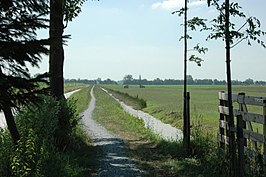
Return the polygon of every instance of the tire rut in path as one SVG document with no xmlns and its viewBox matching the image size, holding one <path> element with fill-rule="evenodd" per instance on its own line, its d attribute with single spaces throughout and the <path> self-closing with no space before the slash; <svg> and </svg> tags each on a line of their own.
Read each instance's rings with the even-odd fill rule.
<svg viewBox="0 0 266 177">
<path fill-rule="evenodd" d="M 90 101 L 88 109 L 83 113 L 83 120 L 86 130 L 92 139 L 95 146 L 98 146 L 101 150 L 101 155 L 98 168 L 92 176 L 109 177 L 117 177 L 117 176 L 121 177 L 123 176 L 127 177 L 131 177 L 143 176 L 143 171 L 139 170 L 136 165 L 128 156 L 127 150 L 125 149 L 123 141 L 100 125 L 93 120 L 92 118 L 96 103 L 96 100 L 93 93 L 94 85 L 90 93 L 91 97 L 91 101 Z"/>
</svg>

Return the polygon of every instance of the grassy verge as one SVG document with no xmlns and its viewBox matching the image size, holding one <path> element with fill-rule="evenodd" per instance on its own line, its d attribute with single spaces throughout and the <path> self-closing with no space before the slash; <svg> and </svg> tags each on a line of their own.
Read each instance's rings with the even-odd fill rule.
<svg viewBox="0 0 266 177">
<path fill-rule="evenodd" d="M 211 141 L 211 139 L 207 136 L 200 134 L 201 129 L 198 127 L 196 132 L 199 135 L 194 140 L 192 144 L 193 150 L 193 157 L 185 158 L 182 143 L 165 141 L 151 133 L 150 130 L 145 129 L 142 120 L 135 118 L 124 112 L 117 102 L 97 87 L 95 89 L 95 95 L 97 100 L 94 118 L 105 127 L 119 136 L 126 142 L 131 156 L 146 172 L 147 170 L 146 176 L 180 176 L 185 177 L 204 176 L 208 177 L 215 176 L 225 176 L 226 169 L 220 168 L 222 166 L 225 168 L 224 160 L 218 155 L 220 154 Z"/>
<path fill-rule="evenodd" d="M 134 109 L 139 110 L 143 109 L 147 107 L 147 104 L 145 100 L 141 98 L 138 97 L 138 95 L 134 96 L 132 96 L 127 93 L 122 92 L 106 88 L 105 88 L 109 93 L 113 94 L 113 96 L 120 100 L 124 102 L 128 105 L 131 105 Z"/>
<path fill-rule="evenodd" d="M 171 125 L 182 129 L 183 123 L 182 113 L 183 107 L 183 86 L 146 86 L 145 90 L 135 87 L 129 87 L 128 89 L 124 89 L 122 86 L 116 85 L 109 85 L 105 87 L 118 91 L 129 94 L 131 96 L 137 96 L 147 101 L 147 107 L 142 110 L 167 123 Z M 219 114 L 217 108 L 219 103 L 218 96 L 218 91 L 226 90 L 225 86 L 211 86 L 188 86 L 190 93 L 191 97 L 190 101 L 191 113 L 191 122 L 194 123 L 200 118 L 205 129 L 207 131 L 213 135 L 213 138 L 216 138 L 216 134 L 218 130 L 218 124 Z M 266 86 L 233 86 L 233 93 L 237 94 L 241 92 L 245 92 L 249 96 L 266 96 Z M 254 106 L 248 106 L 248 111 L 261 114 L 262 112 L 261 108 Z M 261 126 L 259 127 L 254 123 L 254 129 L 262 130 Z M 238 105 L 234 105 L 235 108 L 238 108 Z M 131 105 L 130 103 L 127 104 Z"/>
<path fill-rule="evenodd" d="M 83 87 L 80 91 L 75 93 L 71 95 L 69 99 L 77 100 L 76 101 L 76 108 L 78 113 L 83 113 L 81 112 L 85 111 L 88 106 L 90 99 L 90 92 L 91 86 L 85 86 L 87 87 Z"/>
</svg>

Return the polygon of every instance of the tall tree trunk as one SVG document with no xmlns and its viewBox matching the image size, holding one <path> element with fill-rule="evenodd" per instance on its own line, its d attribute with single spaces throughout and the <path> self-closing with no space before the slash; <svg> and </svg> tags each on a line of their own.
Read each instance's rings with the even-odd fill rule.
<svg viewBox="0 0 266 177">
<path fill-rule="evenodd" d="M 5 117 L 9 132 L 10 132 L 12 139 L 15 145 L 16 144 L 17 144 L 20 138 L 19 132 L 18 132 L 16 124 L 14 118 L 10 105 L 9 107 L 8 104 L 4 104 L 6 105 L 3 105 L 3 110 Z"/>
<path fill-rule="evenodd" d="M 49 69 L 50 77 L 50 84 L 52 93 L 55 97 L 60 98 L 64 97 L 64 85 L 63 74 L 64 56 L 63 43 L 63 39 L 62 39 L 64 27 L 63 22 L 63 14 L 64 0 L 50 0 L 50 29 L 49 33 L 51 42 L 50 49 Z"/>
<path fill-rule="evenodd" d="M 230 11 L 229 13 L 230 4 L 229 0 L 225 0 L 225 33 L 226 53 L 226 60 L 227 80 L 228 98 L 229 118 L 229 122 L 228 120 L 229 126 L 230 135 L 229 144 L 229 153 L 231 161 L 230 162 L 230 176 L 235 177 L 236 175 L 236 154 L 235 137 L 234 133 L 232 129 L 234 126 L 234 119 L 232 101 L 232 93 L 231 74 L 231 68 L 230 61 L 231 63 L 230 52 L 230 42 L 231 38 L 230 33 Z"/>
<path fill-rule="evenodd" d="M 5 80 L 3 80 L 3 73 L 1 67 L 0 68 L 0 81 L 1 85 L 0 86 L 2 87 L 1 90 L 0 97 L 2 104 L 1 102 L 1 107 L 4 113 L 8 129 L 11 135 L 12 139 L 15 145 L 16 144 L 17 144 L 20 137 L 14 118 L 9 101 L 10 101 L 8 96 L 7 94 L 7 90 L 5 88 Z"/>
<path fill-rule="evenodd" d="M 65 4 L 65 0 L 50 0 L 50 38 L 51 42 L 50 47 L 50 55 L 49 66 L 51 93 L 59 100 L 64 99 L 64 88 L 63 69 L 64 61 L 63 38 L 63 33 L 64 29 L 63 18 L 63 13 Z M 56 145 L 59 149 L 63 151 L 68 143 L 69 117 L 63 115 L 64 108 L 62 100 L 60 102 L 60 108 L 58 116 L 58 125 L 55 136 L 55 141 Z"/>
</svg>

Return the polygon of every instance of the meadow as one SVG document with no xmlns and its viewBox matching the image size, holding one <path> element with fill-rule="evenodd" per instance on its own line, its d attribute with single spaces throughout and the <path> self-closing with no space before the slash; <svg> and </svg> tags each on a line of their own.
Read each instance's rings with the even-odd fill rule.
<svg viewBox="0 0 266 177">
<path fill-rule="evenodd" d="M 133 96 L 137 96 L 147 101 L 147 107 L 143 109 L 145 111 L 157 118 L 178 128 L 182 128 L 183 124 L 182 118 L 183 100 L 183 86 L 146 86 L 146 88 L 140 88 L 136 86 L 131 86 L 128 88 L 124 88 L 120 85 L 110 85 L 105 87 L 127 93 Z M 208 132 L 215 134 L 217 133 L 219 116 L 218 109 L 219 102 L 218 97 L 218 91 L 226 91 L 226 86 L 197 86 L 193 85 L 188 87 L 191 97 L 190 101 L 191 113 L 191 118 L 192 126 L 200 125 Z M 243 92 L 250 96 L 266 96 L 266 86 L 233 86 L 233 93 L 236 94 Z M 262 113 L 262 109 L 257 107 L 253 107 L 249 106 L 248 108 L 249 112 Z M 238 108 L 238 104 L 234 104 L 234 108 Z"/>
</svg>

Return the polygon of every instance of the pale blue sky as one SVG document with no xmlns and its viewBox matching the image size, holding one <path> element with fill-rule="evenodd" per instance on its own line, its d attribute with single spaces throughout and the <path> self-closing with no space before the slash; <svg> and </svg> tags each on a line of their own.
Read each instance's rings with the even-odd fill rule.
<svg viewBox="0 0 266 177">
<path fill-rule="evenodd" d="M 125 74 L 132 74 L 136 79 L 140 73 L 143 78 L 154 79 L 158 77 L 164 79 L 166 78 L 183 79 L 183 43 L 178 40 L 183 33 L 183 29 L 180 25 L 184 19 L 170 13 L 173 11 L 178 10 L 182 5 L 183 0 L 109 0 L 89 1 L 84 4 L 82 13 L 72 22 L 69 25 L 64 34 L 71 34 L 72 38 L 65 47 L 65 58 L 64 77 L 68 78 L 95 79 L 99 77 L 103 79 L 110 78 L 116 80 L 122 80 Z M 266 80 L 266 50 L 255 43 L 250 47 L 244 42 L 232 50 L 232 78 L 242 80 L 249 78 L 256 80 Z M 200 43 L 209 48 L 209 52 L 203 57 L 204 61 L 201 68 L 194 63 L 188 63 L 188 73 L 195 78 L 207 78 L 225 80 L 225 69 L 224 44 L 221 40 L 205 42 L 206 33 L 195 32 L 191 34 L 194 38 L 189 43 L 190 46 Z M 261 20 L 262 27 L 266 32 L 266 15 L 265 11 L 266 4 L 266 0 L 238 0 L 239 4 L 243 6 L 243 9 L 246 14 L 256 16 Z M 206 18 L 214 17 L 216 13 L 213 8 L 208 8 L 205 1 L 190 0 L 189 17 L 198 16 Z M 33 72 L 40 72 L 48 70 L 48 59 L 44 59 L 39 70 L 34 69 Z"/>
</svg>

